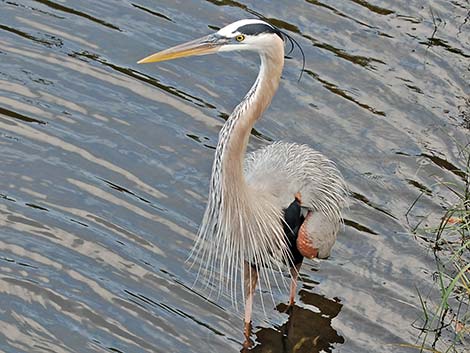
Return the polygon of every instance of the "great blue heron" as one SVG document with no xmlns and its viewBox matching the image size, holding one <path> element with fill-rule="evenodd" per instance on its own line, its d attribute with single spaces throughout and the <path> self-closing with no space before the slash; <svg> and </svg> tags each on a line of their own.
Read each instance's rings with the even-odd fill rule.
<svg viewBox="0 0 470 353">
<path fill-rule="evenodd" d="M 236 295 L 239 270 L 243 269 L 244 280 L 242 290 L 245 302 L 245 335 L 249 340 L 253 297 L 259 277 L 271 289 L 270 276 L 285 265 L 290 266 L 291 280 L 289 306 L 294 305 L 297 277 L 303 258 L 328 258 L 341 222 L 341 211 L 345 203 L 347 191 L 343 178 L 333 163 L 318 152 L 305 145 L 282 142 L 276 142 L 245 156 L 250 133 L 254 125 L 268 106 L 278 87 L 284 63 L 284 42 L 287 35 L 267 22 L 256 19 L 245 19 L 233 23 L 210 35 L 159 52 L 142 59 L 137 63 L 149 63 L 196 55 L 234 51 L 254 51 L 259 54 L 261 61 L 260 71 L 253 86 L 225 123 L 220 133 L 212 170 L 208 202 L 192 253 L 199 258 L 201 269 L 208 272 L 211 282 L 219 272 L 220 284 L 226 279 L 232 295 Z"/>
</svg>

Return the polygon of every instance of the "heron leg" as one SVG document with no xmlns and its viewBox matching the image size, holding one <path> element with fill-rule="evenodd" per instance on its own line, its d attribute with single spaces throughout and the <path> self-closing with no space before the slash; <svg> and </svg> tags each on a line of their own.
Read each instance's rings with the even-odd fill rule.
<svg viewBox="0 0 470 353">
<path fill-rule="evenodd" d="M 244 262 L 244 281 L 245 303 L 244 330 L 245 340 L 244 346 L 251 346 L 252 343 L 250 339 L 251 333 L 251 319 L 253 303 L 253 299 L 255 290 L 257 284 L 258 276 L 258 272 L 256 268 L 247 262 Z"/>
<path fill-rule="evenodd" d="M 290 268 L 291 280 L 290 290 L 289 307 L 290 308 L 294 305 L 296 292 L 297 286 L 297 280 L 300 269 L 302 264 L 302 259 L 301 261 Z"/>
</svg>

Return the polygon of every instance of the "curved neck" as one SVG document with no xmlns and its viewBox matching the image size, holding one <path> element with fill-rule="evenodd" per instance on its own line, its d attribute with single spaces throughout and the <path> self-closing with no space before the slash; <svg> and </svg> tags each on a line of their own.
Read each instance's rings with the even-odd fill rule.
<svg viewBox="0 0 470 353">
<path fill-rule="evenodd" d="M 268 201 L 249 188 L 245 180 L 243 168 L 246 148 L 251 131 L 255 123 L 268 106 L 277 89 L 280 79 L 284 61 L 284 50 L 282 40 L 274 38 L 269 47 L 264 49 L 261 55 L 261 67 L 257 79 L 243 100 L 235 109 L 220 131 L 212 172 L 208 202 L 195 247 L 196 254 L 202 254 L 203 262 L 208 264 L 208 268 L 214 263 L 210 260 L 218 257 L 221 253 L 229 259 L 222 258 L 221 274 L 228 271 L 228 278 L 233 278 L 232 267 L 224 265 L 229 264 L 235 265 L 239 260 L 243 263 L 244 259 L 264 259 L 268 256 L 263 252 L 263 248 L 253 248 L 252 241 L 258 236 L 262 243 L 270 244 L 274 240 L 281 250 L 284 239 L 283 227 L 280 221 L 282 216 Z M 262 215 L 256 206 L 265 201 Z M 260 234 L 260 224 L 265 224 L 264 233 Z M 204 240 L 209 240 L 209 246 L 206 253 Z M 265 223 L 267 216 L 269 221 Z"/>
<path fill-rule="evenodd" d="M 264 53 L 260 54 L 261 62 L 260 70 L 257 78 L 254 84 L 243 100 L 235 109 L 225 124 L 219 135 L 219 141 L 216 154 L 220 153 L 221 171 L 224 179 L 229 182 L 228 184 L 239 191 L 244 185 L 243 169 L 244 157 L 250 134 L 255 122 L 259 119 L 270 103 L 278 87 L 284 63 L 284 53 L 283 46 L 280 44 L 281 48 L 275 47 Z"/>
</svg>

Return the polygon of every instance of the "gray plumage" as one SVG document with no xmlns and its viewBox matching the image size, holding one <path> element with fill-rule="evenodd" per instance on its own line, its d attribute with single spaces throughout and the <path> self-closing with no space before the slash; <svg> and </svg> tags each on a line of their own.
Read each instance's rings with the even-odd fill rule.
<svg viewBox="0 0 470 353">
<path fill-rule="evenodd" d="M 214 34 L 167 49 L 144 58 L 139 63 L 157 62 L 193 55 L 202 55 L 219 52 L 251 50 L 258 53 L 261 60 L 260 70 L 255 82 L 240 104 L 234 110 L 220 132 L 210 180 L 208 201 L 202 222 L 190 257 L 199 267 L 198 275 L 204 272 L 208 285 L 214 288 L 219 282 L 219 290 L 228 289 L 233 300 L 237 295 L 240 272 L 243 268 L 243 281 L 242 292 L 245 297 L 245 335 L 248 341 L 254 292 L 258 279 L 271 289 L 271 280 L 277 281 L 275 274 L 289 265 L 292 277 L 291 284 L 290 306 L 294 303 L 297 275 L 301 263 L 292 264 L 290 248 L 284 230 L 284 210 L 296 199 L 300 198 L 305 218 L 300 228 L 296 246 L 303 256 L 327 257 L 334 243 L 341 221 L 341 211 L 345 204 L 347 190 L 340 173 L 332 162 L 306 145 L 283 142 L 278 142 L 246 155 L 246 149 L 253 126 L 269 105 L 278 87 L 284 63 L 284 39 L 287 35 L 268 23 L 260 20 L 251 19 L 234 22 Z M 303 219 L 298 215 L 299 223 Z"/>
<path fill-rule="evenodd" d="M 341 222 L 341 211 L 346 202 L 347 188 L 341 175 L 333 162 L 307 145 L 302 145 L 295 143 L 277 142 L 246 155 L 245 172 L 247 183 L 262 192 L 272 194 L 277 203 L 276 207 L 282 210 L 287 208 L 292 201 L 292 195 L 300 192 L 304 209 L 313 211 L 313 216 L 307 224 L 307 229 L 319 250 L 319 257 L 324 258 L 329 256 L 332 247 Z"/>
<path fill-rule="evenodd" d="M 287 243 L 283 229 L 283 211 L 293 200 L 296 193 L 301 192 L 303 209 L 313 211 L 306 228 L 312 240 L 319 249 L 319 257 L 327 257 L 334 243 L 341 220 L 341 211 L 344 206 L 346 197 L 346 187 L 340 173 L 333 163 L 318 152 L 305 145 L 282 142 L 275 143 L 245 156 L 246 148 L 252 127 L 269 104 L 277 88 L 284 61 L 283 41 L 277 36 L 265 34 L 255 38 L 261 61 L 260 72 L 253 86 L 225 123 L 220 133 L 213 166 L 207 206 L 192 253 L 192 260 L 199 263 L 199 273 L 204 273 L 208 284 L 213 285 L 219 282 L 219 290 L 225 285 L 233 300 L 236 296 L 240 271 L 246 262 L 256 265 L 260 280 L 271 290 L 271 280 L 277 281 L 275 274 L 284 269 L 283 264 L 290 263 Z M 223 29 L 218 32 L 237 34 L 237 27 L 233 23 L 231 30 Z M 260 42 L 269 37 L 269 44 Z"/>
<path fill-rule="evenodd" d="M 270 276 L 282 269 L 282 262 L 289 263 L 283 231 L 283 210 L 287 208 L 298 191 L 302 197 L 302 209 L 314 211 L 306 225 L 309 235 L 319 250 L 319 259 L 328 257 L 335 242 L 341 221 L 341 211 L 346 204 L 347 188 L 341 175 L 333 162 L 307 145 L 284 142 L 276 142 L 246 155 L 244 166 L 244 172 L 248 193 L 240 198 L 236 189 L 233 195 L 227 195 L 228 200 L 222 200 L 215 184 L 212 185 L 205 215 L 199 231 L 198 247 L 196 251 L 201 252 L 200 261 L 209 282 L 226 282 L 232 296 L 235 296 L 238 277 L 236 271 L 244 261 L 263 263 L 260 276 L 267 287 L 271 288 Z M 214 163 L 213 183 L 218 183 L 221 161 Z M 219 271 L 219 279 L 215 278 L 215 268 Z M 262 249 L 257 254 L 256 249 Z"/>
</svg>

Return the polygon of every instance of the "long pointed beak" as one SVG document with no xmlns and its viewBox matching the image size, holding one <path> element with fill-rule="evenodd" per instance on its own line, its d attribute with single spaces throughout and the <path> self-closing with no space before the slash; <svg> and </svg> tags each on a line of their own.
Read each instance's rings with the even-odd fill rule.
<svg viewBox="0 0 470 353">
<path fill-rule="evenodd" d="M 204 55 L 214 53 L 218 51 L 220 47 L 226 43 L 226 39 L 217 35 L 212 34 L 183 44 L 182 44 L 169 48 L 146 57 L 138 61 L 138 64 L 158 62 L 196 55 Z"/>
</svg>

